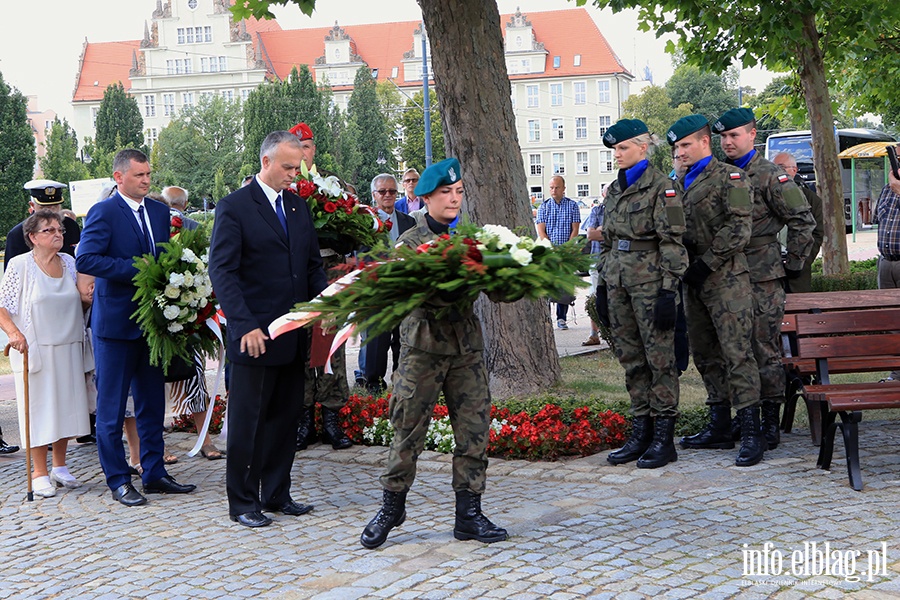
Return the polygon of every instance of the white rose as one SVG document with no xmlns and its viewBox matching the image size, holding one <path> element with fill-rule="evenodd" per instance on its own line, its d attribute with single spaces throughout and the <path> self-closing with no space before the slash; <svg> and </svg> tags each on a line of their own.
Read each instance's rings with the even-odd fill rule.
<svg viewBox="0 0 900 600">
<path fill-rule="evenodd" d="M 174 322 L 168 324 L 168 331 L 171 333 L 175 333 L 179 332 L 183 330 L 183 325 L 179 323 Z"/>
<path fill-rule="evenodd" d="M 186 271 L 183 275 L 184 285 L 183 287 L 191 287 L 194 283 L 194 275 L 190 271 Z"/>
<path fill-rule="evenodd" d="M 164 294 L 165 298 L 175 299 L 179 297 L 179 288 L 175 286 L 170 284 L 165 287 Z"/>
<path fill-rule="evenodd" d="M 184 248 L 182 252 L 181 259 L 186 262 L 193 263 L 197 261 L 197 257 L 193 251 L 189 248 Z"/>
<path fill-rule="evenodd" d="M 517 245 L 518 247 L 523 248 L 527 250 L 532 250 L 535 244 L 534 240 L 528 237 L 521 237 Z"/>
<path fill-rule="evenodd" d="M 204 296 L 199 299 L 199 306 L 200 308 L 204 308 L 207 306 L 208 302 L 207 298 L 208 297 Z"/>
<path fill-rule="evenodd" d="M 166 319 L 171 321 L 176 319 L 179 315 L 179 307 L 172 305 L 170 305 L 165 307 L 163 311 L 163 315 Z"/>
<path fill-rule="evenodd" d="M 184 284 L 184 276 L 180 273 L 174 272 L 169 275 L 169 285 L 180 287 Z"/>
<path fill-rule="evenodd" d="M 511 253 L 511 258 L 523 266 L 528 265 L 532 260 L 532 256 L 531 252 L 523 248 L 515 248 Z"/>
<path fill-rule="evenodd" d="M 506 227 L 501 225 L 496 225 L 488 224 L 483 228 L 492 238 L 496 238 L 500 247 L 509 247 L 514 246 L 518 243 L 519 237 Z"/>
<path fill-rule="evenodd" d="M 545 239 L 543 238 L 535 241 L 535 246 L 541 246 L 547 248 L 552 248 L 552 244 L 549 239 Z"/>
</svg>

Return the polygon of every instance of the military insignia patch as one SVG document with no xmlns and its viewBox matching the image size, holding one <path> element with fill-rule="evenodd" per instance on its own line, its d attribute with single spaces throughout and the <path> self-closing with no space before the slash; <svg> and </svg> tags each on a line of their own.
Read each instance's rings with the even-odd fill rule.
<svg viewBox="0 0 900 600">
<path fill-rule="evenodd" d="M 741 179 L 741 174 L 739 173 L 730 173 L 730 179 L 733 180 L 737 180 Z"/>
<path fill-rule="evenodd" d="M 675 141 L 676 137 L 676 136 L 675 132 L 670 130 L 667 134 L 667 137 L 673 142 Z"/>
<path fill-rule="evenodd" d="M 675 197 L 676 193 L 674 189 L 668 189 L 666 190 L 665 191 L 665 197 L 670 198 Z"/>
<path fill-rule="evenodd" d="M 780 183 L 784 183 L 788 181 L 789 180 L 789 176 L 785 174 L 781 174 L 780 176 L 779 174 L 778 180 Z"/>
<path fill-rule="evenodd" d="M 455 182 L 457 178 L 456 173 L 455 175 L 455 170 L 451 167 L 448 171 L 448 175 L 451 181 L 451 182 Z"/>
</svg>

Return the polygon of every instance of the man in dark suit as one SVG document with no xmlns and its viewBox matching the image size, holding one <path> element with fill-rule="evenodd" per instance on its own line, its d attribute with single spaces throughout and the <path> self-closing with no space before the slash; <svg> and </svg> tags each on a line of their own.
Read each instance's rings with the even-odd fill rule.
<svg viewBox="0 0 900 600">
<path fill-rule="evenodd" d="M 40 179 L 28 181 L 23 188 L 28 190 L 32 197 L 29 204 L 29 214 L 39 209 L 48 209 L 61 213 L 64 201 L 62 190 L 68 186 L 64 184 L 53 180 Z M 30 249 L 26 243 L 23 231 L 24 220 L 10 230 L 7 235 L 4 258 L 4 270 L 10 259 L 18 255 L 28 253 Z M 75 248 L 80 239 L 80 229 L 78 224 L 75 220 L 68 217 L 62 217 L 62 224 L 65 229 L 62 252 L 75 256 Z"/>
<path fill-rule="evenodd" d="M 393 175 L 385 173 L 376 176 L 371 183 L 372 196 L 378 211 L 379 218 L 386 226 L 392 243 L 396 242 L 400 235 L 415 225 L 415 219 L 407 214 L 394 209 L 398 191 L 398 182 Z M 387 369 L 388 349 L 392 351 L 393 369 L 396 370 L 399 358 L 400 346 L 399 327 L 392 331 L 384 333 L 368 341 L 364 369 L 367 390 L 376 395 L 386 389 L 385 377 Z"/>
<path fill-rule="evenodd" d="M 94 205 L 87 216 L 76 259 L 77 271 L 96 277 L 92 317 L 92 325 L 98 392 L 96 427 L 99 458 L 114 499 L 127 506 L 146 504 L 146 499 L 132 485 L 122 442 L 122 431 L 128 389 L 132 390 L 140 442 L 143 488 L 144 493 L 190 493 L 196 486 L 179 484 L 167 473 L 163 463 L 164 380 L 162 367 L 149 364 L 149 347 L 132 315 L 137 308 L 133 278 L 136 273 L 135 258 L 148 253 L 157 254 L 156 244 L 169 240 L 169 210 L 164 204 L 145 198 L 150 186 L 150 166 L 146 156 L 138 150 L 126 149 L 115 155 L 113 166 L 118 191 L 109 198 Z"/>
<path fill-rule="evenodd" d="M 306 332 L 300 328 L 270 340 L 265 332 L 271 321 L 288 312 L 296 302 L 308 301 L 328 286 L 310 213 L 305 203 L 292 194 L 282 194 L 299 172 L 303 156 L 300 140 L 288 131 L 275 131 L 265 138 L 260 151 L 261 169 L 254 181 L 222 199 L 217 206 L 210 253 L 210 275 L 217 298 L 228 320 L 228 358 L 232 364 L 228 417 L 226 484 L 230 517 L 247 527 L 263 527 L 272 522 L 262 511 L 279 511 L 287 515 L 303 515 L 313 508 L 293 501 L 290 495 L 290 477 L 298 416 L 303 397 Z"/>
</svg>

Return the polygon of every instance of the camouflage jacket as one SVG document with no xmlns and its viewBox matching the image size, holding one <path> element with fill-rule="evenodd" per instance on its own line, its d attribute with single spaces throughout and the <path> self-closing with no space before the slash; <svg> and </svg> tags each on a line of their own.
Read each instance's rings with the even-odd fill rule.
<svg viewBox="0 0 900 600">
<path fill-rule="evenodd" d="M 714 272 L 725 267 L 735 273 L 748 272 L 747 261 L 743 251 L 751 236 L 752 224 L 752 204 L 750 183 L 745 172 L 736 167 L 722 163 L 712 156 L 711 161 L 684 193 L 683 198 L 686 226 L 684 241 L 692 261 L 699 258 Z M 684 176 L 679 181 L 683 184 Z"/>
<path fill-rule="evenodd" d="M 753 211 L 753 221 L 751 239 L 744 251 L 748 262 L 751 282 L 760 282 L 785 277 L 780 245 L 777 240 L 777 234 L 787 224 L 786 248 L 787 252 L 786 268 L 800 271 L 813 245 L 813 234 L 816 224 L 809 205 L 798 186 L 781 168 L 764 158 L 757 152 L 746 166 L 746 171 L 754 192 Z"/>
<path fill-rule="evenodd" d="M 685 230 L 685 219 L 681 198 L 681 185 L 667 178 L 653 166 L 649 166 L 636 182 L 622 192 L 619 181 L 612 182 L 604 206 L 604 234 L 602 244 L 603 249 L 598 260 L 598 270 L 602 279 L 610 286 L 632 286 L 661 280 L 660 289 L 675 291 L 679 280 L 687 267 L 688 254 L 681 240 Z M 643 243 L 648 248 L 631 248 L 631 242 Z"/>
<path fill-rule="evenodd" d="M 449 304 L 436 297 L 431 297 L 424 307 L 415 310 L 402 321 L 400 328 L 401 343 L 415 349 L 438 355 L 460 355 L 483 350 L 483 337 L 480 322 L 474 314 L 471 304 L 467 309 L 449 317 L 437 318 L 436 312 Z M 397 241 L 414 248 L 438 237 L 428 226 L 424 213 L 414 214 L 416 224 L 401 235 Z"/>
</svg>

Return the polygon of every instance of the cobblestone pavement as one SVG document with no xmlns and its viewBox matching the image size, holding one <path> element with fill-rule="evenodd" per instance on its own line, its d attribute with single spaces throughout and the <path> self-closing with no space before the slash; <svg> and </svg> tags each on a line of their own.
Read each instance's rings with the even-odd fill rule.
<svg viewBox="0 0 900 600">
<path fill-rule="evenodd" d="M 55 498 L 26 502 L 23 453 L 0 458 L 0 532 L 4 557 L 0 570 L 0 598 L 401 598 L 840 598 L 900 598 L 900 533 L 896 509 L 900 470 L 895 423 L 862 423 L 864 492 L 854 492 L 848 485 L 842 457 L 837 456 L 831 473 L 815 469 L 815 450 L 803 433 L 793 433 L 757 467 L 734 468 L 734 451 L 680 451 L 678 462 L 654 471 L 606 464 L 605 454 L 557 463 L 491 460 L 484 512 L 511 532 L 509 541 L 489 545 L 454 540 L 449 457 L 433 453 L 422 455 L 419 477 L 408 499 L 408 518 L 379 550 L 362 549 L 358 534 L 380 505 L 378 478 L 386 453 L 384 448 L 357 447 L 339 452 L 318 444 L 296 456 L 293 497 L 317 505 L 314 512 L 299 518 L 276 515 L 273 526 L 253 531 L 228 521 L 224 491 L 224 462 L 184 457 L 169 470 L 179 480 L 200 486 L 191 496 L 152 496 L 145 507 L 126 508 L 114 502 L 101 477 L 94 446 L 73 446 L 68 466 L 85 484 L 78 490 L 61 490 Z M 836 552 L 829 576 L 791 575 L 791 554 L 812 542 Z M 762 551 L 768 541 L 773 572 L 782 556 L 781 575 L 744 577 L 744 549 Z M 868 554 L 885 543 L 885 572 L 867 579 Z M 193 439 L 188 434 L 166 434 L 169 446 L 186 452 Z M 862 553 L 850 570 L 848 556 L 853 550 Z"/>
</svg>

